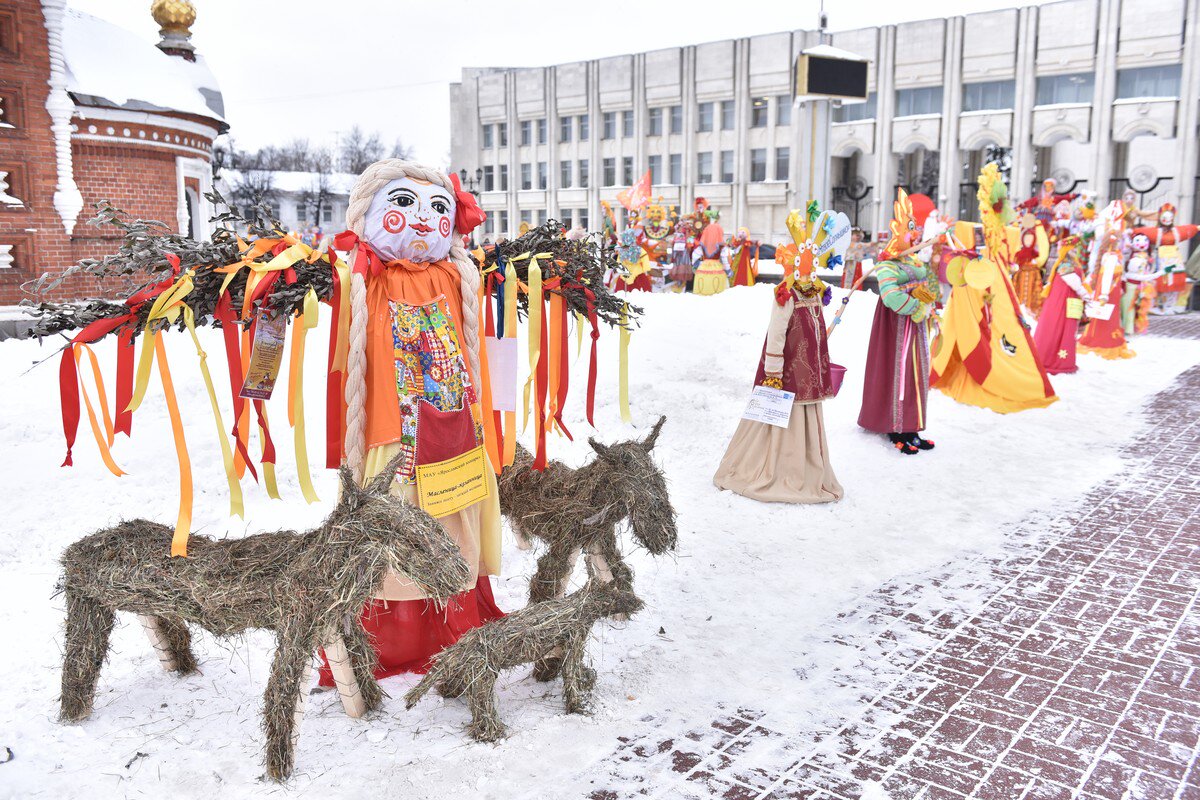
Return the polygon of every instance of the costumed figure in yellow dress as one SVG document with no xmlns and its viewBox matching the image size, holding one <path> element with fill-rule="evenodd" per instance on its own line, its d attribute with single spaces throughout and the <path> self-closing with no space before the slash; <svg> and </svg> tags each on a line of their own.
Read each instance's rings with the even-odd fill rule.
<svg viewBox="0 0 1200 800">
<path fill-rule="evenodd" d="M 723 228 L 717 220 L 715 212 L 708 211 L 708 221 L 700 235 L 698 243 L 693 253 L 693 263 L 698 263 L 693 280 L 693 292 L 698 295 L 713 295 L 728 289 L 730 285 L 727 269 L 728 250 L 725 245 L 725 238 Z"/>
<path fill-rule="evenodd" d="M 983 256 L 970 249 L 952 257 L 946 273 L 952 288 L 939 333 L 932 345 L 931 385 L 959 402 L 1006 413 L 1047 406 L 1058 400 L 1021 314 L 1017 298 L 1009 277 L 1013 251 L 1006 227 L 1013 213 L 997 165 L 990 162 L 980 175 L 978 195 L 986 252 Z"/>
<path fill-rule="evenodd" d="M 627 228 L 621 232 L 617 249 L 618 259 L 621 271 L 613 276 L 612 290 L 617 291 L 652 291 L 651 273 L 652 263 L 642 245 L 638 243 L 636 230 Z"/>
<path fill-rule="evenodd" d="M 787 427 L 742 418 L 713 479 L 716 486 L 764 502 L 822 503 L 840 500 L 844 494 L 831 466 L 821 403 L 835 394 L 822 311 L 832 292 L 815 274 L 815 270 L 836 254 L 834 246 L 821 250 L 825 240 L 834 234 L 823 223 L 834 216 L 828 212 L 808 218 L 799 211 L 792 211 L 786 223 L 795 241 L 794 258 L 773 295 L 771 317 L 754 384 L 795 393 Z"/>
</svg>

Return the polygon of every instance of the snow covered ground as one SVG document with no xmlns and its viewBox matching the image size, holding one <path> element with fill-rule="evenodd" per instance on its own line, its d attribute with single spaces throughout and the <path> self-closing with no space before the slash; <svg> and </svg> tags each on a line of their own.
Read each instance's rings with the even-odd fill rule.
<svg viewBox="0 0 1200 800">
<path fill-rule="evenodd" d="M 0 626 L 9 643 L 0 671 L 0 759 L 8 746 L 14 758 L 0 767 L 0 797 L 576 797 L 586 795 L 588 769 L 647 719 L 713 719 L 719 703 L 769 710 L 774 724 L 799 732 L 827 727 L 852 714 L 858 697 L 796 667 L 837 660 L 829 635 L 850 633 L 836 615 L 890 579 L 917 580 L 940 565 L 997 549 L 1012 535 L 1012 524 L 1039 509 L 1062 507 L 1098 481 L 1122 479 L 1117 445 L 1138 434 L 1145 399 L 1200 359 L 1200 342 L 1140 337 L 1135 360 L 1114 363 L 1082 355 L 1080 373 L 1053 380 L 1061 401 L 1048 408 L 1007 416 L 957 404 L 934 391 L 928 409 L 936 451 L 904 458 L 856 427 L 865 349 L 875 298 L 857 296 L 830 345 L 834 361 L 850 367 L 840 396 L 825 406 L 830 448 L 846 497 L 840 504 L 803 507 L 764 505 L 714 489 L 710 479 L 747 399 L 768 315 L 771 286 L 761 286 L 712 297 L 640 295 L 647 314 L 632 343 L 633 429 L 621 424 L 616 409 L 616 336 L 603 338 L 599 436 L 609 441 L 640 434 L 662 413 L 669 417 L 656 452 L 667 473 L 679 517 L 680 545 L 676 557 L 657 561 L 639 551 L 631 557 L 647 610 L 627 623 L 598 626 L 590 651 L 600 674 L 593 717 L 564 716 L 559 686 L 534 683 L 523 670 L 501 679 L 500 711 L 514 735 L 498 745 L 474 744 L 464 737 L 465 704 L 432 697 L 406 713 L 399 698 L 414 680 L 403 676 L 383 683 L 392 699 L 371 719 L 348 720 L 334 693 L 313 694 L 300 736 L 295 777 L 283 788 L 262 779 L 259 711 L 273 643 L 262 633 L 229 641 L 197 636 L 202 675 L 180 679 L 162 672 L 135 619 L 120 619 L 91 720 L 71 727 L 56 722 L 63 607 L 54 592 L 59 554 L 71 540 L 127 516 L 173 521 L 178 483 L 164 404 L 154 386 L 134 421 L 134 439 L 119 441 L 114 455 L 130 475 L 116 480 L 101 466 L 84 417 L 72 470 L 59 469 L 63 448 L 57 398 L 57 360 L 25 372 L 53 348 L 14 340 L 0 345 L 0 435 L 6 535 L 0 538 Z M 247 485 L 247 520 L 229 519 L 212 424 L 188 337 L 174 334 L 171 347 L 176 386 L 182 386 L 196 485 L 195 529 L 214 536 L 314 524 L 329 509 L 335 492 L 332 473 L 315 478 L 322 503 L 305 507 L 297 485 L 281 392 L 273 402 L 284 502 L 270 502 L 257 487 Z M 504 609 L 522 606 L 537 553 L 521 552 L 509 539 L 496 596 Z M 323 382 L 320 369 L 307 370 L 309 452 L 321 456 Z M 578 464 L 591 453 L 580 435 L 577 442 L 552 441 L 553 455 Z M 568 419 L 583 434 L 582 395 L 574 396 Z M 322 338 L 313 336 L 309 364 L 323 363 Z M 96 350 L 111 373 L 112 347 L 104 343 Z M 205 332 L 205 344 L 219 354 L 217 338 Z"/>
</svg>

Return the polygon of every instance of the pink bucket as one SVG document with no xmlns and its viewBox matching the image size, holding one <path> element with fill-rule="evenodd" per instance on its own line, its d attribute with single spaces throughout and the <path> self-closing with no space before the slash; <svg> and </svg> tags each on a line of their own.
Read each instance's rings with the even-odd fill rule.
<svg viewBox="0 0 1200 800">
<path fill-rule="evenodd" d="M 830 363 L 830 381 L 832 388 L 832 395 L 835 396 L 839 393 L 846 371 L 845 367 L 834 363 Z"/>
</svg>

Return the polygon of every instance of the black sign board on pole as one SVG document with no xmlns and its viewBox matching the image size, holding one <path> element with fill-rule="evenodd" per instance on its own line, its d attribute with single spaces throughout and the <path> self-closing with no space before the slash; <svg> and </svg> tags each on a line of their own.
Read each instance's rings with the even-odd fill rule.
<svg viewBox="0 0 1200 800">
<path fill-rule="evenodd" d="M 800 95 L 810 95 L 849 98 L 865 100 L 868 96 L 868 62 L 808 54 L 802 54 L 797 58 L 795 94 Z"/>
</svg>

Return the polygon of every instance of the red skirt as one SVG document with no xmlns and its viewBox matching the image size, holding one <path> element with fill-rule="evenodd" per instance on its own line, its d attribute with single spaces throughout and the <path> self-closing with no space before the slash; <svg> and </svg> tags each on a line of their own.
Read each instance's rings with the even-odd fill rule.
<svg viewBox="0 0 1200 800">
<path fill-rule="evenodd" d="M 400 601 L 371 600 L 364 609 L 361 620 L 379 659 L 375 677 L 379 679 L 407 672 L 424 673 L 428 669 L 432 656 L 454 643 L 469 630 L 504 616 L 494 601 L 490 580 L 487 576 L 480 576 L 475 588 L 465 591 L 453 598 L 445 609 L 438 610 L 431 602 L 423 599 Z M 320 685 L 332 687 L 335 683 L 322 649 L 321 654 Z"/>
</svg>

